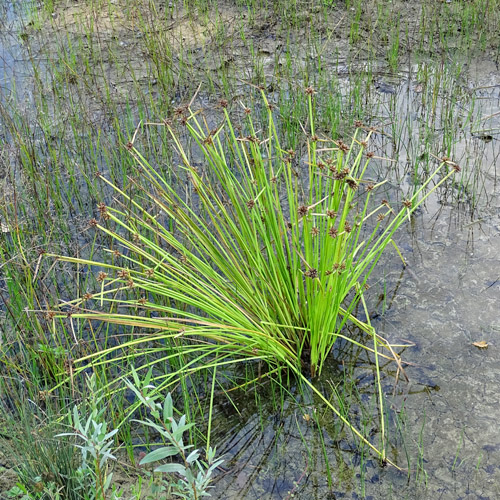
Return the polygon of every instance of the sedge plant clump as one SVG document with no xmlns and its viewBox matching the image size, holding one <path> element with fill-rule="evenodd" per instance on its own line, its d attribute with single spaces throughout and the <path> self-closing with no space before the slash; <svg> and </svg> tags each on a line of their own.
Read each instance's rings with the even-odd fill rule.
<svg viewBox="0 0 500 500">
<path fill-rule="evenodd" d="M 256 125 L 249 108 L 245 109 L 246 133 L 239 133 L 224 101 L 221 105 L 225 120 L 212 130 L 200 113 L 184 107 L 181 119 L 195 148 L 191 150 L 168 121 L 163 122 L 172 139 L 184 185 L 169 182 L 161 176 L 131 143 L 127 145 L 145 182 L 129 181 L 140 192 L 133 195 L 105 178 L 121 201 L 115 206 L 99 205 L 101 220 L 92 223 L 120 246 L 120 262 L 106 263 L 58 256 L 64 260 L 96 267 L 101 288 L 89 295 L 98 309 L 84 309 L 82 300 L 70 302 L 73 318 L 83 318 L 143 329 L 153 332 L 101 350 L 80 360 L 105 365 L 112 362 L 111 352 L 133 347 L 134 353 L 154 342 L 162 342 L 158 363 L 183 359 L 183 368 L 162 379 L 164 386 L 197 368 L 259 358 L 276 369 L 285 367 L 305 379 L 319 374 L 338 337 L 345 337 L 346 324 L 354 324 L 370 336 L 378 368 L 379 347 L 391 349 L 372 329 L 363 296 L 371 273 L 395 232 L 427 196 L 459 168 L 445 158 L 434 173 L 398 210 L 385 201 L 373 203 L 374 193 L 383 182 L 371 183 L 365 178 L 372 153 L 367 149 L 373 132 L 359 124 L 350 143 L 319 137 L 314 126 L 314 89 L 306 88 L 309 110 L 306 159 L 281 144 L 278 117 L 262 91 L 265 124 Z M 366 314 L 364 321 L 355 316 L 355 308 L 361 304 Z M 378 378 L 380 405 L 383 396 Z"/>
</svg>

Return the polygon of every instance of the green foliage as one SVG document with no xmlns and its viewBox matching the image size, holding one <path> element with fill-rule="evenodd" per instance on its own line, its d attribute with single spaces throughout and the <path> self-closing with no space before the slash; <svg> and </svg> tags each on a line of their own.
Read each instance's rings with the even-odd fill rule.
<svg viewBox="0 0 500 500">
<path fill-rule="evenodd" d="M 89 318 L 131 326 L 151 328 L 164 332 L 163 339 L 202 338 L 211 341 L 206 347 L 224 345 L 234 352 L 263 359 L 271 364 L 294 365 L 299 372 L 304 364 L 309 367 L 312 375 L 319 374 L 324 361 L 348 321 L 371 334 L 370 322 L 363 322 L 352 314 L 361 299 L 371 272 L 396 230 L 429 193 L 419 199 L 430 178 L 397 213 L 385 202 L 370 206 L 372 192 L 379 186 L 364 180 L 370 156 L 364 154 L 372 132 L 359 140 L 357 130 L 351 145 L 317 137 L 314 132 L 312 95 L 309 95 L 310 129 L 306 161 L 294 158 L 296 153 L 281 146 L 271 107 L 264 96 L 264 104 L 269 107 L 267 129 L 258 137 L 250 115 L 247 125 L 251 135 L 238 138 L 228 113 L 224 110 L 226 121 L 215 131 L 205 130 L 195 114 L 188 110 L 186 127 L 206 161 L 203 169 L 194 166 L 175 132 L 169 128 L 188 183 L 193 194 L 186 202 L 177 185 L 166 182 L 136 150 L 131 150 L 151 188 L 134 198 L 106 180 L 123 198 L 122 210 L 101 206 L 104 224 L 95 224 L 122 246 L 123 267 L 67 257 L 58 257 L 65 260 L 109 268 L 115 275 L 102 275 L 101 291 L 91 295 L 96 302 L 140 307 L 157 315 L 86 312 L 73 314 L 73 318 Z M 122 300 L 116 295 L 127 290 L 135 290 L 139 300 Z M 142 207 L 152 201 L 160 214 L 152 214 Z M 80 307 L 84 303 L 79 300 L 68 304 Z M 132 345 L 139 346 L 142 340 L 133 340 Z"/>
<path fill-rule="evenodd" d="M 51 438 L 55 450 L 80 450 L 79 457 L 72 454 L 72 468 L 68 469 L 65 462 L 58 460 L 56 454 L 48 474 L 31 463 L 35 458 L 29 454 L 30 447 L 26 446 L 19 455 L 18 471 L 20 482 L 6 493 L 8 498 L 24 500 L 117 500 L 124 495 L 113 482 L 113 474 L 110 470 L 110 464 L 116 460 L 116 444 L 113 438 L 120 429 L 109 430 L 110 426 L 106 420 L 106 407 L 94 375 L 87 379 L 90 396 L 86 405 L 74 406 L 68 416 L 73 432 L 59 433 Z M 207 496 L 214 470 L 224 461 L 216 458 L 216 448 L 207 447 L 205 460 L 201 460 L 201 452 L 185 441 L 186 432 L 195 424 L 188 423 L 185 414 L 177 420 L 174 416 L 175 409 L 169 392 L 162 403 L 158 402 L 160 396 L 150 383 L 152 371 L 148 372 L 144 380 L 140 380 L 137 373 L 133 371 L 133 382 L 126 381 L 127 386 L 137 397 L 139 403 L 152 417 L 138 422 L 157 431 L 166 446 L 159 447 L 144 456 L 140 465 L 157 464 L 153 472 L 162 474 L 161 480 L 154 481 L 153 498 L 164 498 L 168 494 L 188 500 L 197 500 Z M 142 477 L 137 482 L 137 498 L 141 497 Z M 75 438 L 75 442 L 61 438 Z M 39 461 L 50 457 L 39 456 Z M 34 451 L 40 453 L 40 448 L 36 447 Z M 181 460 L 176 463 L 172 459 Z"/>
<path fill-rule="evenodd" d="M 210 496 L 207 492 L 214 471 L 224 460 L 215 460 L 216 449 L 208 446 L 206 461 L 200 460 L 200 450 L 190 450 L 194 446 L 185 444 L 183 438 L 184 434 L 195 424 L 186 422 L 186 415 L 181 416 L 179 420 L 175 419 L 172 399 L 169 392 L 161 405 L 158 401 L 159 395 L 154 392 L 155 387 L 148 384 L 152 373 L 150 369 L 144 382 L 139 381 L 137 373 L 133 370 L 134 383 L 127 381 L 127 385 L 135 394 L 142 405 L 149 409 L 154 420 L 150 419 L 140 422 L 158 432 L 168 445 L 158 448 L 144 456 L 141 461 L 141 465 L 162 461 L 166 458 L 178 456 L 183 463 L 168 463 L 155 467 L 155 472 L 177 474 L 181 477 L 176 483 L 172 483 L 171 493 L 182 498 L 195 500 L 205 496 Z"/>
<path fill-rule="evenodd" d="M 83 494 L 91 484 L 83 482 L 76 472 L 79 466 L 79 457 L 71 443 L 65 442 L 53 436 L 60 428 L 51 414 L 47 415 L 31 405 L 28 412 L 17 414 L 15 418 L 10 415 L 5 425 L 5 436 L 1 440 L 2 448 L 14 462 L 13 468 L 19 479 L 19 484 L 10 490 L 11 498 L 32 498 L 50 500 L 63 498 L 67 500 L 79 500 L 83 498 Z M 40 417 L 44 417 L 49 421 L 40 421 Z"/>
<path fill-rule="evenodd" d="M 175 382 L 180 374 L 230 362 L 259 359 L 276 368 L 288 367 L 300 377 L 305 369 L 316 376 L 339 336 L 345 338 L 344 328 L 350 322 L 371 336 L 378 370 L 378 348 L 383 345 L 391 358 L 391 347 L 373 331 L 367 314 L 364 322 L 353 314 L 362 299 L 370 275 L 394 233 L 428 195 L 454 173 L 453 164 L 446 160 L 397 212 L 385 200 L 372 206 L 372 197 L 378 186 L 364 179 L 372 153 L 366 152 L 372 132 L 359 125 L 350 145 L 315 135 L 313 88 L 307 88 L 309 132 L 306 138 L 307 158 L 299 158 L 281 145 L 272 107 L 262 92 L 266 123 L 255 126 L 250 110 L 246 110 L 248 135 L 239 135 L 223 102 L 224 120 L 214 131 L 192 109 L 185 109 L 181 118 L 204 161 L 202 166 L 195 166 L 174 128 L 167 124 L 180 164 L 178 178 L 188 185 L 188 195 L 181 194 L 180 183 L 167 182 L 130 143 L 129 148 L 148 187 L 133 183 L 140 193 L 132 195 L 103 178 L 122 197 L 121 209 L 100 205 L 102 223 L 94 224 L 121 246 L 118 260 L 110 264 L 63 256 L 59 259 L 108 269 L 108 273 L 100 272 L 101 290 L 65 305 L 80 308 L 71 316 L 157 331 L 86 356 L 83 361 L 105 366 L 113 362 L 110 355 L 117 350 L 134 352 L 124 358 L 130 362 L 154 340 L 166 346 L 156 362 L 180 362 L 181 368 L 164 377 L 158 391 Z M 108 303 L 109 311 L 81 309 L 91 299 L 101 308 Z M 439 177 L 445 166 L 449 173 Z M 154 212 L 145 208 L 153 203 Z M 439 180 L 430 188 L 432 178 Z M 380 406 L 383 396 L 379 385 Z"/>
<path fill-rule="evenodd" d="M 91 397 L 91 411 L 86 421 L 82 422 L 78 407 L 74 406 L 71 418 L 71 425 L 75 432 L 61 433 L 55 437 L 73 436 L 83 444 L 75 444 L 81 451 L 81 464 L 77 471 L 77 475 L 83 484 L 95 484 L 95 494 L 89 496 L 89 500 L 104 500 L 108 498 L 118 498 L 113 490 L 111 497 L 107 497 L 107 492 L 111 486 L 112 474 L 108 472 L 108 462 L 116 459 L 111 450 L 114 444 L 113 437 L 119 429 L 107 430 L 108 426 L 104 418 L 105 406 L 101 397 L 96 396 L 97 387 L 94 375 L 88 379 L 88 386 Z"/>
</svg>

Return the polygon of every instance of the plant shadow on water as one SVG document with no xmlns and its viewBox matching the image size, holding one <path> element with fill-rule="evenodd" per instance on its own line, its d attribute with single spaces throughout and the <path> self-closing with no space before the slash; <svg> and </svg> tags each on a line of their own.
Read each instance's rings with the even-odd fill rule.
<svg viewBox="0 0 500 500">
<path fill-rule="evenodd" d="M 278 401 L 270 382 L 257 387 L 247 398 L 242 412 L 229 415 L 223 411 L 216 414 L 214 432 L 221 449 L 235 466 L 219 479 L 214 498 L 235 498 L 242 495 L 246 498 L 290 498 L 294 497 L 331 498 L 364 494 L 366 481 L 378 484 L 381 474 L 392 477 L 392 481 L 405 485 L 407 481 L 407 472 L 386 472 L 368 451 L 354 442 L 352 433 L 328 411 L 323 402 L 308 390 L 295 385 Z M 377 436 L 379 431 L 376 421 L 376 393 L 374 389 L 375 367 L 362 348 L 357 353 L 348 342 L 339 342 L 319 379 L 314 383 L 323 392 L 329 394 L 331 399 L 366 435 Z M 394 381 L 393 372 L 384 381 L 384 388 L 391 392 Z M 393 428 L 390 424 L 391 441 L 394 446 L 399 446 L 398 437 L 392 435 Z M 359 333 L 359 341 L 364 336 Z"/>
</svg>

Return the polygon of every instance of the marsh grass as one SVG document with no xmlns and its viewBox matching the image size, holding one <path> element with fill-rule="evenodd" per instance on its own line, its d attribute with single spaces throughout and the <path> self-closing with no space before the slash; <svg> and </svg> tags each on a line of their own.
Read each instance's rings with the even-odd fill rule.
<svg viewBox="0 0 500 500">
<path fill-rule="evenodd" d="M 46 485 L 50 483 L 55 486 L 60 495 L 69 500 L 83 499 L 85 488 L 91 488 L 91 483 L 84 484 L 77 475 L 76 471 L 79 464 L 79 455 L 72 444 L 68 442 L 63 442 L 54 436 L 61 428 L 54 415 L 45 412 L 28 402 L 27 406 L 18 410 L 14 419 L 11 411 L 3 412 L 6 417 L 1 426 L 2 434 L 0 439 L 3 452 L 7 454 L 16 473 L 22 485 L 30 492 L 41 495 Z"/>
<path fill-rule="evenodd" d="M 160 356 L 144 367 L 166 362 L 172 368 L 159 385 L 159 391 L 190 372 L 258 359 L 272 370 L 288 369 L 318 393 L 306 376 L 318 376 L 338 337 L 355 342 L 346 335 L 346 325 L 353 324 L 371 338 L 372 347 L 365 347 L 374 355 L 380 412 L 381 451 L 374 447 L 329 401 L 325 402 L 352 431 L 385 461 L 384 413 L 379 364 L 380 355 L 400 363 L 392 347 L 372 329 L 364 297 L 370 275 L 397 229 L 428 196 L 451 177 L 459 167 L 446 158 L 413 196 L 396 211 L 386 200 L 372 206 L 371 195 L 383 182 L 375 185 L 364 178 L 372 155 L 368 148 L 372 130 L 365 130 L 360 122 L 350 144 L 317 136 L 314 125 L 314 89 L 306 88 L 308 110 L 307 132 L 303 126 L 307 155 L 300 159 L 294 150 L 283 148 L 273 107 L 261 91 L 265 121 L 255 124 L 250 107 L 243 110 L 247 120 L 239 134 L 224 101 L 220 101 L 224 120 L 212 129 L 200 112 L 187 107 L 179 111 L 180 122 L 186 128 L 197 152 L 187 149 L 169 122 L 149 126 L 166 126 L 179 161 L 178 176 L 185 185 L 164 180 L 134 146 L 133 140 L 126 145 L 146 183 L 130 178 L 123 188 L 100 176 L 119 196 L 116 207 L 99 204 L 100 220 L 91 223 L 114 241 L 109 253 L 115 256 L 113 264 L 74 257 L 46 256 L 98 269 L 99 288 L 63 305 L 67 312 L 47 311 L 54 321 L 68 317 L 93 324 L 96 320 L 133 329 L 132 338 L 74 360 L 76 375 L 88 366 L 103 367 L 119 362 L 124 375 L 153 341 L 164 346 L 154 349 Z M 127 193 L 132 186 L 139 187 L 133 196 Z M 359 305 L 363 316 L 355 315 Z M 151 334 L 138 333 L 150 328 Z"/>
</svg>

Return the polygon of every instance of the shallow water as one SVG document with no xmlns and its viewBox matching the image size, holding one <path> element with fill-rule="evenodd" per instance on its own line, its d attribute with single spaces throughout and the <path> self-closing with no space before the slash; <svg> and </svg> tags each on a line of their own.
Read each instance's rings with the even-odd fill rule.
<svg viewBox="0 0 500 500">
<path fill-rule="evenodd" d="M 495 178 L 499 151 L 498 118 L 481 119 L 499 111 L 500 72 L 489 64 L 488 71 L 467 76 L 464 84 L 480 96 L 475 112 L 478 117 L 455 136 L 450 157 L 465 167 L 464 179 L 471 180 L 467 190 L 462 186 L 433 195 L 396 239 L 408 264 L 405 270 L 397 257 L 387 258 L 372 283 L 373 292 L 386 292 L 385 308 L 379 304 L 374 323 L 379 333 L 395 344 L 412 343 L 402 354 L 409 383 L 400 380 L 393 396 L 394 372 L 383 381 L 389 403 L 398 411 L 404 408 L 405 430 L 395 455 L 398 467 L 408 468 L 404 450 L 408 450 L 411 480 L 391 467 L 382 468 L 371 456 L 364 457 L 366 470 L 362 479 L 359 467 L 361 457 L 344 442 L 334 445 L 326 422 L 322 431 L 332 466 L 334 484 L 328 498 L 356 498 L 460 499 L 499 498 L 500 436 L 496 425 L 500 399 L 497 382 L 500 376 L 499 354 L 500 242 L 499 188 Z M 270 416 L 261 425 L 257 416 L 236 427 L 224 443 L 224 451 L 237 458 L 234 468 L 220 480 L 223 485 L 217 498 L 288 499 L 292 490 L 298 498 L 327 498 L 327 473 L 318 436 L 303 418 L 304 409 L 290 409 L 280 421 Z M 397 106 L 400 123 L 393 124 L 402 127 L 407 120 L 414 121 L 412 140 L 403 132 L 399 148 L 381 134 L 376 141 L 381 156 L 399 157 L 389 176 L 400 179 L 403 189 L 411 190 L 412 178 L 407 166 L 418 153 L 420 123 L 429 115 L 423 112 L 418 82 L 409 80 L 407 71 L 388 92 L 380 92 L 378 102 L 381 109 Z M 381 161 L 371 174 L 381 180 L 387 175 L 387 166 Z M 486 127 L 492 135 L 486 138 L 476 131 L 478 123 Z M 458 113 L 467 113 L 471 100 L 467 97 Z M 366 368 L 356 371 L 362 388 Z M 472 345 L 480 340 L 489 343 L 485 350 Z M 436 132 L 436 144 L 443 139 Z M 379 128 L 390 135 L 390 129 Z"/>
<path fill-rule="evenodd" d="M 444 151 L 462 166 L 461 181 L 452 189 L 440 190 L 395 238 L 408 264 L 405 270 L 394 253 L 386 256 L 372 281 L 371 304 L 374 325 L 390 342 L 412 344 L 402 352 L 409 381 L 400 380 L 395 388 L 395 367 L 388 367 L 383 382 L 388 404 L 394 408 L 388 423 L 393 432 L 393 446 L 388 455 L 402 468 L 411 468 L 409 473 L 380 465 L 369 452 L 360 453 L 346 432 L 339 437 L 330 414 L 322 414 L 319 432 L 306 413 L 320 411 L 313 398 L 298 405 L 291 399 L 285 402 L 283 413 L 273 408 L 268 386 L 240 403 L 241 414 L 234 412 L 229 404 L 219 403 L 212 438 L 226 461 L 212 493 L 214 498 L 276 499 L 301 498 L 322 499 L 326 498 L 493 499 L 500 496 L 500 434 L 497 427 L 500 396 L 497 389 L 500 378 L 500 321 L 497 310 L 500 299 L 500 199 L 496 176 L 499 152 L 500 71 L 493 58 L 487 55 L 464 66 L 459 75 L 446 74 L 437 94 L 432 86 L 442 75 L 442 67 L 429 61 L 401 68 L 399 74 L 388 77 L 381 62 L 367 98 L 370 124 L 377 128 L 373 144 L 377 156 L 398 159 L 394 162 L 376 161 L 370 174 L 374 180 L 389 179 L 387 193 L 395 202 L 403 193 L 413 190 L 415 163 L 434 165 L 431 152 Z M 0 39 L 0 103 L 9 101 L 14 87 L 20 103 L 30 101 L 29 80 L 32 68 L 20 39 L 20 20 L 10 2 L 2 10 L 3 27 Z M 350 353 L 360 397 L 373 414 L 372 368 L 364 357 L 356 358 Z M 271 71 L 282 42 L 255 34 L 265 71 Z M 352 70 L 331 58 L 326 67 L 335 72 L 343 98 L 347 99 Z M 338 352 L 321 383 L 343 384 L 342 360 Z M 425 68 L 432 73 L 427 87 L 422 87 L 418 74 Z M 137 71 L 146 81 L 150 71 L 136 56 Z M 332 478 L 330 487 L 320 435 L 324 441 Z M 117 95 L 125 95 L 132 87 L 124 77 L 125 85 L 115 87 Z M 454 123 L 452 138 L 443 136 L 447 119 Z M 489 347 L 481 350 L 472 343 L 485 340 Z M 193 55 L 201 41 L 193 35 Z M 404 430 L 396 433 L 396 413 Z M 241 58 L 233 64 L 244 65 Z"/>
</svg>

